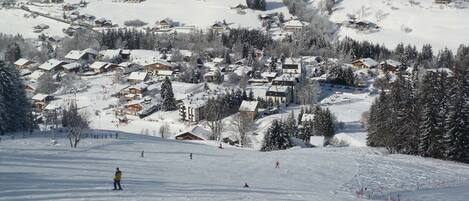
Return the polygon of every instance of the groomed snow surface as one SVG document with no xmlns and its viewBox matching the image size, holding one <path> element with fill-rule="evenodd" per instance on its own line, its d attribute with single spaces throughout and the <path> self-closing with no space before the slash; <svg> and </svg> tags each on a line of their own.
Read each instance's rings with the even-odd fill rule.
<svg viewBox="0 0 469 201">
<path fill-rule="evenodd" d="M 223 149 L 218 149 L 216 143 L 204 143 L 176 141 L 141 135 L 119 133 L 119 139 L 83 139 L 76 150 L 69 148 L 68 139 L 56 134 L 58 144 L 52 145 L 51 141 L 52 133 L 36 133 L 23 139 L 20 134 L 14 139 L 2 136 L 0 155 L 0 200 L 14 201 L 61 200 L 202 200 L 295 200 L 340 201 L 363 200 L 356 197 L 354 192 L 361 187 L 366 188 L 365 195 L 371 195 L 378 200 L 384 200 L 386 196 L 400 194 L 401 200 L 424 201 L 467 201 L 469 182 L 469 166 L 450 162 L 399 155 L 383 155 L 377 150 L 365 148 L 315 148 L 306 149 L 294 148 L 289 150 L 265 153 L 234 148 L 225 145 Z M 116 166 L 123 171 L 123 191 L 112 191 L 112 179 Z M 113 134 L 116 132 L 92 131 L 96 135 Z M 277 159 L 280 163 L 280 168 L 273 167 Z M 193 153 L 193 160 L 189 160 L 189 153 Z M 250 188 L 243 188 L 245 181 Z M 144 150 L 144 158 L 140 156 Z"/>
</svg>

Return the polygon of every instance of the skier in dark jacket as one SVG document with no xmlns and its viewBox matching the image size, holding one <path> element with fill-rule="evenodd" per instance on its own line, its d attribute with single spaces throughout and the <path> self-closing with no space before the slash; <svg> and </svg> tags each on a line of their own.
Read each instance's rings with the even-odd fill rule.
<svg viewBox="0 0 469 201">
<path fill-rule="evenodd" d="M 193 154 L 191 152 L 190 154 L 190 160 L 192 160 L 192 158 Z"/>
<path fill-rule="evenodd" d="M 122 172 L 118 169 L 120 168 L 116 168 L 116 170 L 114 178 L 114 189 L 112 190 L 122 190 L 122 188 L 120 183 L 122 176 Z M 119 189 L 116 188 L 119 187 Z"/>
</svg>

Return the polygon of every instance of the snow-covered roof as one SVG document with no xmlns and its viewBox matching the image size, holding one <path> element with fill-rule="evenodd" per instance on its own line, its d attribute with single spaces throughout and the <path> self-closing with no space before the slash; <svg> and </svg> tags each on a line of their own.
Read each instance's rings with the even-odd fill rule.
<svg viewBox="0 0 469 201">
<path fill-rule="evenodd" d="M 275 78 L 277 76 L 277 72 L 263 72 L 262 74 L 261 72 L 261 76 L 265 78 Z"/>
<path fill-rule="evenodd" d="M 144 81 L 147 75 L 147 73 L 145 72 L 133 72 L 129 75 L 128 79 L 131 80 L 139 80 Z"/>
<path fill-rule="evenodd" d="M 401 62 L 393 60 L 387 60 L 382 62 L 381 61 L 381 65 L 385 64 L 386 63 L 389 65 L 396 67 L 401 66 L 402 64 Z"/>
<path fill-rule="evenodd" d="M 215 63 L 220 63 L 224 61 L 224 58 L 220 58 L 218 57 L 216 58 L 215 58 L 211 61 Z"/>
<path fill-rule="evenodd" d="M 426 69 L 427 72 L 442 73 L 447 73 L 448 76 L 453 76 L 454 74 L 452 70 L 448 68 L 437 68 L 433 69 Z"/>
<path fill-rule="evenodd" d="M 296 58 L 288 57 L 290 58 L 286 58 L 284 64 L 287 65 L 299 65 L 301 61 L 301 60 L 300 58 Z"/>
<path fill-rule="evenodd" d="M 50 59 L 44 63 L 43 64 L 39 66 L 39 68 L 44 70 L 49 71 L 55 68 L 63 63 L 64 62 L 56 59 Z"/>
<path fill-rule="evenodd" d="M 148 87 L 148 85 L 144 83 L 141 83 L 127 87 L 130 89 L 147 89 Z"/>
<path fill-rule="evenodd" d="M 48 104 L 44 109 L 44 110 L 48 110 L 51 111 L 60 109 L 62 107 L 60 105 L 54 104 L 50 103 L 52 104 Z"/>
<path fill-rule="evenodd" d="M 240 106 L 239 109 L 240 112 L 252 112 L 256 111 L 256 109 L 258 106 L 258 101 L 243 101 Z"/>
<path fill-rule="evenodd" d="M 27 64 L 29 61 L 30 63 L 30 60 L 23 58 L 21 58 L 14 62 L 15 65 L 20 66 Z"/>
<path fill-rule="evenodd" d="M 88 48 L 82 51 L 85 52 L 89 54 L 96 55 L 98 55 L 98 51 L 92 48 Z"/>
<path fill-rule="evenodd" d="M 239 76 L 242 76 L 243 73 L 247 74 L 248 72 L 252 71 L 252 67 L 244 66 L 240 66 L 236 68 L 233 72 Z"/>
<path fill-rule="evenodd" d="M 195 99 L 187 98 L 189 99 L 185 99 L 181 102 L 183 102 L 184 106 L 193 108 L 197 108 L 204 107 L 206 105 L 206 101 L 201 99 Z"/>
<path fill-rule="evenodd" d="M 208 130 L 198 125 L 193 127 L 188 131 L 183 132 L 175 136 L 175 138 L 186 133 L 190 133 L 202 139 L 206 140 L 210 139 L 211 132 Z"/>
<path fill-rule="evenodd" d="M 157 73 L 158 76 L 169 76 L 173 75 L 173 71 L 169 70 L 159 70 Z"/>
<path fill-rule="evenodd" d="M 37 70 L 33 72 L 27 77 L 32 80 L 37 80 L 46 73 L 40 70 Z"/>
<path fill-rule="evenodd" d="M 107 49 L 109 50 L 104 50 L 100 51 L 100 54 L 105 58 L 111 59 L 119 56 L 120 55 L 122 50 L 120 49 Z"/>
<path fill-rule="evenodd" d="M 126 68 L 131 66 L 133 64 L 130 62 L 122 62 L 117 65 L 120 67 L 126 67 Z"/>
<path fill-rule="evenodd" d="M 268 92 L 278 92 L 287 93 L 289 89 L 287 86 L 271 86 L 270 88 L 269 86 Z"/>
<path fill-rule="evenodd" d="M 284 23 L 284 26 L 287 27 L 303 27 L 306 23 L 299 20 L 293 19 L 291 20 L 290 20 Z"/>
<path fill-rule="evenodd" d="M 62 66 L 64 69 L 71 70 L 75 69 L 80 68 L 81 64 L 77 62 L 73 62 L 75 63 L 66 64 Z"/>
<path fill-rule="evenodd" d="M 103 68 L 107 65 L 108 65 L 108 62 L 97 61 L 92 64 L 90 66 L 91 69 L 97 69 L 95 70 Z"/>
<path fill-rule="evenodd" d="M 272 80 L 277 81 L 295 81 L 296 83 L 297 79 L 296 81 L 296 76 L 293 76 L 289 74 L 285 74 L 278 77 L 276 77 Z"/>
<path fill-rule="evenodd" d="M 85 54 L 86 56 L 86 52 L 77 50 L 72 50 L 66 54 L 64 58 L 67 59 L 73 60 L 77 60 L 81 59 Z"/>
<path fill-rule="evenodd" d="M 311 136 L 310 139 L 310 144 L 317 147 L 323 147 L 324 145 L 324 136 Z"/>
<path fill-rule="evenodd" d="M 362 64 L 368 67 L 374 67 L 379 65 L 379 63 L 374 60 L 370 58 L 364 58 L 357 60 L 351 63 L 355 63 L 359 62 L 364 63 Z"/>
<path fill-rule="evenodd" d="M 32 97 L 32 100 L 41 101 L 45 100 L 48 96 L 49 98 L 49 95 L 45 94 L 41 94 L 39 93 L 35 95 Z"/>
<path fill-rule="evenodd" d="M 185 57 L 192 57 L 193 53 L 189 50 L 179 50 L 179 53 Z"/>
</svg>

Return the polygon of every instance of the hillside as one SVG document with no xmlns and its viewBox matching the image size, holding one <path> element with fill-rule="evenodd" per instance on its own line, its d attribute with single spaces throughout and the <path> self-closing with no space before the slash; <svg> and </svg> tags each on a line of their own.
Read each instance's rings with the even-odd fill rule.
<svg viewBox="0 0 469 201">
<path fill-rule="evenodd" d="M 203 144 L 163 140 L 153 137 L 120 133 L 118 139 L 84 139 L 76 150 L 68 148 L 68 139 L 58 136 L 56 145 L 52 145 L 50 139 L 52 133 L 38 133 L 31 136 L 12 140 L 2 137 L 0 153 L 0 186 L 0 200 L 110 200 L 297 200 L 347 201 L 358 200 L 353 193 L 362 187 L 367 189 L 364 194 L 381 201 L 388 195 L 396 196 L 399 192 L 402 200 L 425 201 L 462 201 L 469 196 L 466 189 L 469 178 L 469 166 L 449 162 L 402 155 L 383 155 L 376 150 L 364 148 L 293 149 L 285 151 L 263 153 L 232 148 L 219 149 L 213 144 Z M 123 171 L 123 191 L 112 191 L 112 177 L 116 166 Z M 95 131 L 91 134 L 103 136 L 109 132 Z M 280 161 L 280 169 L 273 168 L 276 160 Z M 242 188 L 245 182 L 249 184 L 250 188 Z M 144 158 L 140 157 L 140 151 L 145 151 Z M 193 153 L 193 160 L 189 160 L 189 153 Z"/>
<path fill-rule="evenodd" d="M 348 20 L 348 15 L 352 14 L 356 15 L 358 19 L 375 23 L 381 27 L 381 31 L 370 33 L 361 32 L 351 28 L 341 27 L 339 35 L 343 37 L 346 36 L 359 40 L 366 40 L 380 44 L 384 44 L 393 49 L 398 43 L 413 44 L 420 48 L 424 44 L 431 43 L 436 51 L 447 47 L 455 51 L 460 44 L 467 44 L 469 41 L 469 23 L 466 22 L 469 17 L 469 8 L 456 8 L 453 3 L 448 6 L 433 4 L 434 0 L 414 0 L 415 4 L 410 4 L 408 0 L 342 0 L 337 4 L 330 18 L 332 22 L 341 23 Z M 404 32 L 404 28 L 410 28 L 412 32 Z"/>
</svg>

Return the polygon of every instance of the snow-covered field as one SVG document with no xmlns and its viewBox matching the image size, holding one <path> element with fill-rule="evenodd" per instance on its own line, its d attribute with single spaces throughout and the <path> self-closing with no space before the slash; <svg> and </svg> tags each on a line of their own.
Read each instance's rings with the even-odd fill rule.
<svg viewBox="0 0 469 201">
<path fill-rule="evenodd" d="M 19 134 L 15 140 L 2 136 L 0 155 L 0 200 L 12 201 L 17 200 L 178 200 L 302 200 L 340 201 L 357 200 L 354 192 L 362 187 L 367 189 L 364 195 L 371 195 L 378 200 L 383 200 L 388 194 L 395 195 L 400 194 L 401 200 L 424 201 L 464 201 L 469 195 L 467 188 L 469 184 L 469 166 L 438 160 L 399 155 L 382 155 L 379 151 L 367 148 L 341 148 L 295 149 L 267 153 L 231 148 L 226 144 L 224 149 L 218 149 L 215 144 L 202 144 L 178 141 L 163 140 L 156 137 L 121 133 L 118 139 L 83 139 L 77 150 L 69 148 L 68 139 L 59 137 L 57 146 L 50 143 L 51 133 L 38 133 L 23 139 Z M 123 191 L 112 191 L 112 177 L 117 166 L 123 171 Z M 273 168 L 276 160 L 280 161 L 280 169 Z M 249 184 L 250 188 L 242 188 L 245 182 Z M 144 158 L 139 157 L 141 150 L 145 153 Z M 189 153 L 193 153 L 193 160 L 189 160 Z M 95 134 L 107 133 L 95 131 Z"/>
<path fill-rule="evenodd" d="M 331 21 L 341 23 L 348 19 L 347 14 L 354 14 L 359 17 L 358 20 L 366 20 L 375 23 L 382 28 L 379 32 L 371 33 L 358 32 L 353 29 L 342 27 L 339 34 L 343 37 L 346 36 L 359 40 L 366 40 L 385 45 L 393 49 L 398 43 L 413 44 L 420 48 L 424 44 L 430 43 L 437 50 L 447 47 L 455 51 L 460 44 L 465 44 L 469 43 L 469 23 L 466 22 L 469 17 L 469 8 L 461 9 L 449 6 L 434 4 L 434 0 L 412 0 L 419 5 L 411 5 L 409 0 L 343 0 L 336 6 L 335 10 L 331 16 Z M 402 30 L 406 27 L 411 28 L 411 32 L 407 33 Z"/>
<path fill-rule="evenodd" d="M 33 33 L 33 27 L 41 24 L 45 24 L 51 27 L 41 32 L 50 36 L 63 36 L 64 34 L 61 30 L 69 26 L 68 24 L 43 17 L 39 16 L 35 18 L 31 17 L 24 17 L 31 15 L 27 12 L 19 9 L 0 9 L 0 32 L 7 34 L 14 34 L 12 35 L 20 34 L 26 38 L 32 38 L 36 39 L 40 33 Z"/>
</svg>

